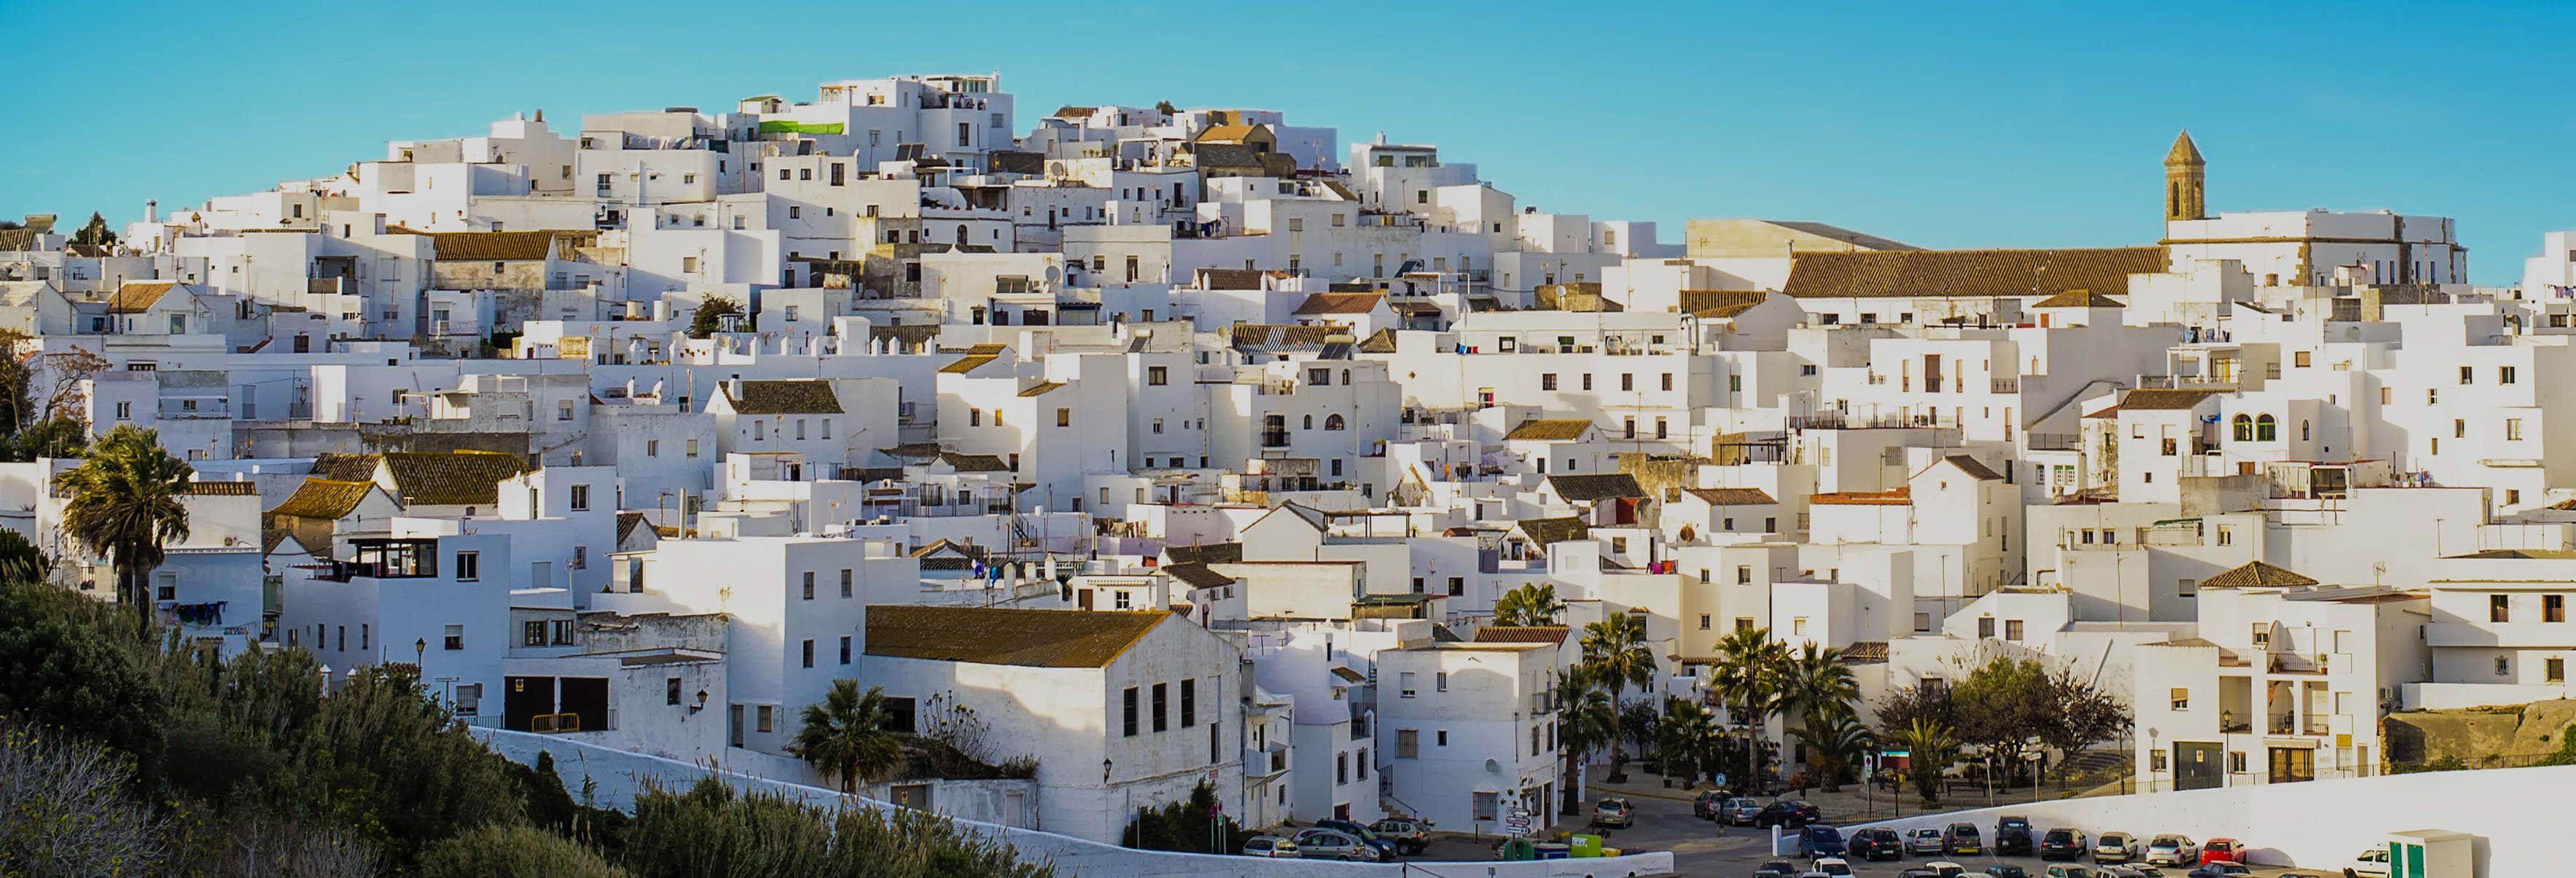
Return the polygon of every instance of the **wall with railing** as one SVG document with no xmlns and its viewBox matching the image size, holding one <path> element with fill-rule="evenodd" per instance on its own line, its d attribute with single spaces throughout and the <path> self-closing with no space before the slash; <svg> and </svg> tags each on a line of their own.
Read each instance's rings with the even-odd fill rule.
<svg viewBox="0 0 2576 878">
<path fill-rule="evenodd" d="M 1411 862 L 1368 864 L 1142 851 L 1037 830 L 1017 829 L 973 820 L 956 820 L 959 827 L 1013 846 L 1024 859 L 1052 863 L 1061 876 L 1133 876 L 1137 878 L 1198 878 L 1214 875 L 1290 878 L 1294 876 L 1477 876 L 1483 878 L 1620 878 L 1672 874 L 1674 861 L 1668 851 L 1614 857 L 1518 862 Z M 854 806 L 875 809 L 896 807 L 882 800 L 843 796 L 832 790 L 766 779 L 750 774 L 531 733 L 477 727 L 472 732 L 500 755 L 522 763 L 532 763 L 540 752 L 552 753 L 557 771 L 569 790 L 581 791 L 585 779 L 594 783 L 594 805 L 630 811 L 636 794 L 648 785 L 681 790 L 711 776 L 741 791 L 773 794 L 822 807 Z"/>
</svg>

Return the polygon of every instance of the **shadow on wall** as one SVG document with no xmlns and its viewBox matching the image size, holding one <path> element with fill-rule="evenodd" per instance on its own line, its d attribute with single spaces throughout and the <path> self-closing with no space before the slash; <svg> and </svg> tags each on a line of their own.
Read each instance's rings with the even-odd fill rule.
<svg viewBox="0 0 2576 878">
<path fill-rule="evenodd" d="M 648 781 L 681 790 L 710 775 L 745 793 L 766 793 L 824 807 L 851 805 L 873 809 L 893 809 L 891 803 L 860 797 L 844 797 L 831 790 L 770 780 L 528 732 L 475 727 L 472 732 L 496 752 L 515 761 L 532 764 L 539 752 L 550 752 L 567 787 L 578 789 L 585 778 L 596 783 L 597 806 L 631 810 L 635 793 Z M 1036 830 L 1015 829 L 963 819 L 957 825 L 1014 847 L 1026 859 L 1050 863 L 1067 876 L 1114 875 L 1142 878 L 1198 878 L 1219 874 L 1269 878 L 1310 878 L 1314 876 L 1399 876 L 1437 866 L 1431 863 L 1364 864 L 1254 858 L 1133 850 Z M 1462 864 L 1493 878 L 1631 878 L 1672 873 L 1674 864 L 1668 851 L 1612 858 Z"/>
</svg>

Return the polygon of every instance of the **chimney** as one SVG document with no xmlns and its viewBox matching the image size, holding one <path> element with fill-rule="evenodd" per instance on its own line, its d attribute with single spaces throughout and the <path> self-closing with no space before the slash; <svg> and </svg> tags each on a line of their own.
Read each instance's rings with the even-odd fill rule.
<svg viewBox="0 0 2576 878">
<path fill-rule="evenodd" d="M 157 208 L 157 200 L 147 200 L 146 211 L 144 217 L 144 222 L 148 224 L 158 223 L 159 219 Z"/>
<path fill-rule="evenodd" d="M 726 380 L 725 388 L 728 396 L 734 400 L 739 401 L 743 398 L 743 382 L 738 376 Z"/>
</svg>

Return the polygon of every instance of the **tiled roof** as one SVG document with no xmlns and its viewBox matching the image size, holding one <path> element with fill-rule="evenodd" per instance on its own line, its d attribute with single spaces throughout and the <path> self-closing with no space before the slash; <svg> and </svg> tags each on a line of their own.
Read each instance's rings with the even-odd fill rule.
<svg viewBox="0 0 2576 878">
<path fill-rule="evenodd" d="M 2198 586 L 2203 589 L 2216 588 L 2281 587 L 2316 585 L 2318 580 L 2259 560 L 2202 579 Z"/>
<path fill-rule="evenodd" d="M 1165 611 L 1132 612 L 959 607 L 879 604 L 867 607 L 865 640 L 868 656 L 1038 667 L 1075 668 L 1104 668 L 1150 631 L 1172 617 Z"/>
<path fill-rule="evenodd" d="M 1257 290 L 1262 288 L 1262 280 L 1266 272 L 1258 269 L 1234 269 L 1204 268 L 1197 271 L 1197 278 L 1202 289 L 1221 290 Z"/>
<path fill-rule="evenodd" d="M 447 453 L 393 452 L 382 456 L 402 497 L 407 503 L 434 505 L 482 505 L 497 502 L 499 482 L 528 471 L 528 466 L 517 456 L 495 452 L 459 451 Z"/>
<path fill-rule="evenodd" d="M 1261 126 L 1255 124 L 1232 124 L 1213 126 L 1204 130 L 1197 139 L 1197 143 L 1221 143 L 1230 142 L 1239 143 L 1254 134 Z"/>
<path fill-rule="evenodd" d="M 909 556 L 919 561 L 922 570 L 970 570 L 975 563 L 986 560 L 989 556 L 988 551 L 982 547 L 941 538 L 910 552 Z"/>
<path fill-rule="evenodd" d="M 1755 291 L 1699 290 L 1681 290 L 1679 307 L 1680 311 L 1702 317 L 1731 317 L 1759 304 L 1767 298 L 1767 294 Z"/>
<path fill-rule="evenodd" d="M 639 512 L 619 512 L 616 519 L 616 537 L 619 542 L 623 543 L 638 526 L 644 526 L 647 519 L 645 513 Z"/>
<path fill-rule="evenodd" d="M 1568 634 L 1568 626 L 1556 625 L 1540 626 L 1488 626 L 1476 630 L 1473 643 L 1545 643 L 1562 644 Z"/>
<path fill-rule="evenodd" d="M 1162 566 L 1158 571 L 1194 588 L 1207 588 L 1228 585 L 1236 582 L 1233 578 L 1217 572 L 1202 563 L 1178 563 Z"/>
<path fill-rule="evenodd" d="M 1396 353 L 1398 349 L 1394 328 L 1379 329 L 1357 346 L 1358 353 Z"/>
<path fill-rule="evenodd" d="M 2162 272 L 2167 268 L 2165 250 L 2160 247 L 2032 250 L 1908 250 L 1865 252 L 1796 252 L 1783 291 L 1798 297 L 2004 297 L 2047 296 L 2071 290 L 2126 290 L 2129 275 Z"/>
<path fill-rule="evenodd" d="M 837 414 L 843 411 L 828 381 L 815 379 L 801 380 L 748 380 L 739 382 L 742 396 L 734 397 L 734 382 L 719 382 L 720 390 L 736 413 L 744 414 Z"/>
<path fill-rule="evenodd" d="M 337 520 L 346 516 L 377 486 L 372 481 L 347 481 L 307 478 L 289 498 L 276 507 L 267 511 L 267 516 L 304 518 L 322 520 Z"/>
<path fill-rule="evenodd" d="M 2107 295 L 2084 290 L 2068 290 L 2035 303 L 2029 307 L 2040 308 L 2095 307 L 2119 308 L 2125 306 L 2122 302 Z"/>
<path fill-rule="evenodd" d="M 1007 345 L 993 344 L 983 344 L 970 347 L 968 355 L 943 366 L 937 371 L 948 374 L 966 374 L 997 359 L 1007 349 Z"/>
<path fill-rule="evenodd" d="M 1507 441 L 1569 441 L 1579 439 L 1585 430 L 1594 425 L 1589 419 L 1534 419 L 1523 422 L 1503 437 Z"/>
<path fill-rule="evenodd" d="M 1329 339 L 1344 331 L 1336 327 L 1316 326 L 1256 324 L 1236 324 L 1231 327 L 1232 345 L 1237 348 L 1250 349 L 1320 349 Z"/>
<path fill-rule="evenodd" d="M 1041 396 L 1052 391 L 1066 386 L 1065 382 L 1044 381 L 1019 392 L 1018 396 L 1024 398 Z"/>
<path fill-rule="evenodd" d="M 1889 643 L 1885 641 L 1862 641 L 1851 643 L 1837 652 L 1837 656 L 1842 663 L 1848 665 L 1885 663 L 1889 657 Z"/>
<path fill-rule="evenodd" d="M 541 260 L 549 256 L 557 236 L 574 233 L 557 230 L 532 230 L 528 231 L 412 233 L 428 235 L 433 242 L 433 258 L 444 261 L 518 261 Z"/>
<path fill-rule="evenodd" d="M 1172 564 L 1201 563 L 1205 564 L 1224 563 L 1239 563 L 1242 559 L 1242 544 L 1238 542 L 1228 542 L 1181 546 L 1165 546 L 1164 553 Z"/>
<path fill-rule="evenodd" d="M 2197 150 L 2194 142 L 2186 131 L 2179 134 L 2165 160 L 2166 164 L 2200 165 L 2205 163 L 2201 153 Z"/>
<path fill-rule="evenodd" d="M 1891 491 L 1875 492 L 1837 492 L 1819 493 L 1809 496 L 1810 505 L 1910 505 L 1910 488 L 1899 488 Z"/>
<path fill-rule="evenodd" d="M 1713 506 L 1762 505 L 1777 504 L 1777 500 L 1763 490 L 1754 488 L 1687 488 L 1685 492 Z"/>
<path fill-rule="evenodd" d="M 967 454 L 943 451 L 937 455 L 957 472 L 1007 472 L 1010 468 L 999 456 L 990 454 Z"/>
<path fill-rule="evenodd" d="M 180 493 L 187 496 L 257 496 L 258 492 L 254 483 L 246 481 L 199 481 L 186 482 L 180 486 Z"/>
<path fill-rule="evenodd" d="M 2002 476 L 1972 456 L 1963 454 L 1945 456 L 1944 460 L 1956 466 L 1971 477 L 1984 481 L 2002 480 Z"/>
<path fill-rule="evenodd" d="M 1618 498 L 1643 497 L 1647 494 L 1633 476 L 1625 473 L 1609 474 L 1556 475 L 1548 477 L 1548 484 L 1562 499 L 1575 502 L 1590 502 Z"/>
<path fill-rule="evenodd" d="M 935 442 L 903 443 L 894 447 L 878 449 L 882 453 L 894 457 L 925 461 L 938 456 L 943 449 Z"/>
<path fill-rule="evenodd" d="M 1299 316 L 1324 315 L 1349 315 L 1370 313 L 1385 297 L 1378 293 L 1328 293 L 1312 293 L 1292 314 Z"/>
<path fill-rule="evenodd" d="M 2195 407 L 2216 392 L 2207 390 L 2163 389 L 2140 389 L 2131 391 L 2120 400 L 2118 408 L 2125 411 L 2166 410 L 2185 410 Z"/>
<path fill-rule="evenodd" d="M 1095 114 L 1098 108 L 1094 107 L 1061 106 L 1050 117 L 1055 118 L 1064 118 L 1068 119 L 1087 118 Z"/>
<path fill-rule="evenodd" d="M 325 452 L 317 455 L 310 476 L 316 478 L 337 481 L 372 481 L 378 468 L 382 462 L 381 456 L 374 454 L 350 454 Z"/>
<path fill-rule="evenodd" d="M 26 251 L 34 249 L 36 239 L 40 236 L 52 233 L 57 219 L 52 215 L 28 215 L 20 228 L 0 229 L 0 252 Z"/>
<path fill-rule="evenodd" d="M 109 313 L 141 313 L 154 305 L 178 284 L 174 281 L 126 281 L 109 300 Z"/>
<path fill-rule="evenodd" d="M 1542 546 L 1556 543 L 1583 539 L 1588 536 L 1588 528 L 1580 518 L 1571 516 L 1550 518 L 1527 519 L 1516 522 L 1516 526 L 1534 542 Z"/>
</svg>

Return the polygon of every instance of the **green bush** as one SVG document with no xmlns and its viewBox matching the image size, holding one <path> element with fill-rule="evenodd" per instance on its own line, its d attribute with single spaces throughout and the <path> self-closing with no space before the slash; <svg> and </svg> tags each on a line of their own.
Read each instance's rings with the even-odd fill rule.
<svg viewBox="0 0 2576 878">
<path fill-rule="evenodd" d="M 967 878 L 971 876 L 1052 877 L 1051 867 L 1020 862 L 1012 849 L 957 830 L 955 824 L 938 815 L 901 808 L 891 814 L 855 807 L 831 811 L 771 794 L 741 795 L 710 777 L 682 794 L 649 787 L 638 795 L 620 863 L 643 878 L 751 878 L 755 876 L 824 875 L 864 878 Z"/>
<path fill-rule="evenodd" d="M 422 855 L 418 873 L 425 878 L 623 878 L 630 873 L 611 864 L 586 847 L 550 832 L 525 825 L 493 825 L 476 829 L 431 845 Z"/>
</svg>

